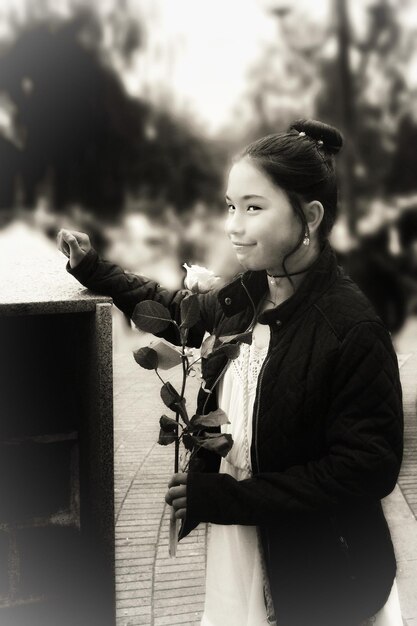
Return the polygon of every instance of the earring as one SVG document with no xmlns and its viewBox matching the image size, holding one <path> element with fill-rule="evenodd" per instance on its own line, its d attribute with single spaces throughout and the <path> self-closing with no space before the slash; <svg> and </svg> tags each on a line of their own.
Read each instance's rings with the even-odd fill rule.
<svg viewBox="0 0 417 626">
<path fill-rule="evenodd" d="M 310 244 L 310 240 L 309 235 L 306 231 L 305 236 L 303 240 L 303 245 L 308 246 Z"/>
</svg>

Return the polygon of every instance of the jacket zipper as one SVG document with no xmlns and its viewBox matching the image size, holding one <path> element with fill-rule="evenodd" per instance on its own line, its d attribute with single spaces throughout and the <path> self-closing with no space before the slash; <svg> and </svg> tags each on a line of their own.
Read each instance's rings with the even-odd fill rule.
<svg viewBox="0 0 417 626">
<path fill-rule="evenodd" d="M 219 374 L 211 388 L 211 389 L 203 390 L 208 394 L 203 406 L 202 413 L 204 414 L 209 399 L 228 366 L 228 361 Z M 247 328 L 244 332 L 248 332 L 251 328 L 254 321 L 256 317 L 256 308 L 254 303 L 243 281 L 243 274 L 240 278 L 241 284 L 245 291 L 251 303 L 254 313 L 252 320 Z"/>
<path fill-rule="evenodd" d="M 254 426 L 253 430 L 254 434 L 254 442 L 255 456 L 256 472 L 260 471 L 259 470 L 259 459 L 257 447 L 257 419 L 259 411 L 260 403 L 260 393 L 262 382 L 264 370 L 266 365 L 269 360 L 270 349 L 271 345 L 271 340 L 265 360 L 262 365 L 258 380 L 257 399 L 256 397 L 257 402 L 254 417 Z M 253 318 L 245 332 L 249 331 L 256 324 L 257 309 L 251 296 L 246 286 L 243 281 L 243 275 L 240 279 L 241 284 L 247 295 L 251 303 L 253 310 Z M 271 335 L 272 337 L 272 330 Z"/>
<path fill-rule="evenodd" d="M 256 408 L 254 416 L 254 441 L 255 457 L 256 473 L 260 472 L 259 471 L 258 436 L 258 418 L 260 406 L 261 390 L 264 372 L 267 364 L 270 359 L 270 353 L 272 341 L 270 340 L 268 352 L 266 357 L 262 365 L 259 377 L 256 402 Z M 270 547 L 268 531 L 266 529 L 263 534 L 265 538 L 267 547 L 267 556 L 265 566 L 266 576 L 268 576 L 268 569 L 267 564 L 271 564 Z M 264 595 L 265 609 L 266 607 L 267 613 L 271 608 Z M 268 614 L 268 623 L 274 623 L 270 621 L 274 618 Z M 271 338 L 272 336 L 272 329 L 271 331 Z"/>
<path fill-rule="evenodd" d="M 256 468 L 256 472 L 259 472 L 259 468 L 258 441 L 258 420 L 260 405 L 262 383 L 265 369 L 270 359 L 271 340 L 267 355 L 262 365 L 259 377 L 256 402 L 256 408 L 254 416 L 254 426 L 253 430 L 254 434 L 254 444 L 255 452 Z"/>
<path fill-rule="evenodd" d="M 259 472 L 258 436 L 258 418 L 260 406 L 261 390 L 264 372 L 267 364 L 269 362 L 272 342 L 272 329 L 270 325 L 270 332 L 271 336 L 267 354 L 260 371 L 257 388 L 256 408 L 254 416 L 254 438 L 255 460 L 256 472 Z M 246 332 L 252 328 L 256 324 L 257 309 L 241 277 L 241 283 L 253 307 L 254 315 L 252 320 Z M 267 550 L 267 563 L 271 562 L 269 537 L 267 530 L 264 534 L 266 540 Z M 275 616 L 268 615 L 267 619 L 268 623 L 275 623 Z M 270 608 L 264 593 L 264 601 L 267 612 Z M 267 567 L 265 567 L 266 573 L 267 575 Z"/>
</svg>

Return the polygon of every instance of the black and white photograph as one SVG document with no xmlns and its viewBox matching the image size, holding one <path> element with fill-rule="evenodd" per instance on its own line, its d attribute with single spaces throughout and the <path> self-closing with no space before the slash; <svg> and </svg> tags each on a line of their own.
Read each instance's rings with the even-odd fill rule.
<svg viewBox="0 0 417 626">
<path fill-rule="evenodd" d="M 407 0 L 2 0 L 0 7 L 0 626 L 417 626 L 417 2 Z"/>
</svg>

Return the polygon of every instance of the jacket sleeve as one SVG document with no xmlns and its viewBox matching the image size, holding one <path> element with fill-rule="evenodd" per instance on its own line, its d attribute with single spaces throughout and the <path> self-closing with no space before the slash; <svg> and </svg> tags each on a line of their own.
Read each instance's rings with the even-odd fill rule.
<svg viewBox="0 0 417 626">
<path fill-rule="evenodd" d="M 68 261 L 65 269 L 87 288 L 101 295 L 110 296 L 117 307 L 131 319 L 135 308 L 138 303 L 145 300 L 153 300 L 159 302 L 169 309 L 172 318 L 176 321 L 180 322 L 180 305 L 183 298 L 189 294 L 187 290 L 171 291 L 163 288 L 156 282 L 145 277 L 126 272 L 122 268 L 115 264 L 100 258 L 96 251 L 92 247 L 76 267 L 71 268 Z M 214 325 L 215 301 L 216 296 L 214 292 L 199 295 L 200 313 L 200 320 L 189 331 L 187 344 L 193 347 L 199 347 L 206 331 L 212 333 Z M 179 330 L 171 323 L 167 329 L 157 335 L 175 344 L 180 344 Z"/>
<path fill-rule="evenodd" d="M 322 383 L 332 385 L 330 407 L 326 416 L 325 429 L 327 447 L 325 456 L 302 465 L 293 466 L 279 473 L 260 473 L 246 480 L 238 481 L 226 474 L 190 474 L 187 486 L 187 516 L 189 520 L 208 521 L 221 524 L 237 524 L 254 525 L 271 523 L 279 517 L 295 514 L 314 514 L 353 502 L 379 500 L 389 494 L 395 486 L 401 465 L 403 427 L 402 396 L 397 360 L 389 334 L 379 322 L 361 322 L 351 329 L 341 344 L 332 380 Z"/>
</svg>

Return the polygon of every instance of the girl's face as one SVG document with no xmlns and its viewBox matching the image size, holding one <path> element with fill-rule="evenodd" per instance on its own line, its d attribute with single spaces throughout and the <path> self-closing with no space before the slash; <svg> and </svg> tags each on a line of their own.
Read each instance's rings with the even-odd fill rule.
<svg viewBox="0 0 417 626">
<path fill-rule="evenodd" d="M 231 241 L 239 261 L 245 269 L 256 270 L 267 269 L 270 273 L 283 271 L 282 266 L 282 261 L 286 254 L 292 250 L 299 239 L 301 226 L 292 208 L 285 192 L 277 186 L 251 162 L 249 158 L 244 158 L 232 166 L 229 175 L 226 201 L 229 207 L 229 215 L 226 222 L 225 229 Z M 298 253 L 304 254 L 301 248 L 293 257 L 299 259 Z"/>
</svg>

